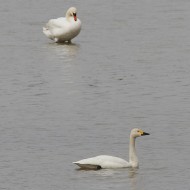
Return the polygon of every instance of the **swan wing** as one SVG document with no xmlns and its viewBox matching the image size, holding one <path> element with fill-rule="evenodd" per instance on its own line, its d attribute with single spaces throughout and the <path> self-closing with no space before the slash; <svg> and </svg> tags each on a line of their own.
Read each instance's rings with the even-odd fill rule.
<svg viewBox="0 0 190 190">
<path fill-rule="evenodd" d="M 65 26 L 66 24 L 67 26 L 67 21 L 65 17 L 59 17 L 61 18 L 54 19 L 50 19 L 46 25 L 46 27 L 50 29 L 55 28 L 61 28 Z"/>
<path fill-rule="evenodd" d="M 98 156 L 81 160 L 76 162 L 72 162 L 82 168 L 96 169 L 105 168 L 103 169 L 110 168 L 118 168 L 131 167 L 129 163 L 125 160 L 120 158 L 106 155 L 102 155 Z"/>
<path fill-rule="evenodd" d="M 65 26 L 67 22 L 65 18 L 63 17 L 59 17 L 61 18 L 54 19 L 50 19 L 43 28 L 43 33 L 49 38 L 53 40 L 64 33 L 64 28 L 68 28 Z"/>
<path fill-rule="evenodd" d="M 61 18 L 54 19 L 50 19 L 46 25 L 43 29 L 44 34 L 51 39 L 54 39 L 56 41 L 65 41 L 70 40 L 79 34 L 81 29 L 81 21 L 79 19 L 76 21 L 69 21 L 64 17 L 59 17 Z"/>
</svg>

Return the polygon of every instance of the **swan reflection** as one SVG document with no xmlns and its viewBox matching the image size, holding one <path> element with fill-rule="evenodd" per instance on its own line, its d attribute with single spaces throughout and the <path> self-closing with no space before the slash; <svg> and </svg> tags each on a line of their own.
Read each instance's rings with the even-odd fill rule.
<svg viewBox="0 0 190 190">
<path fill-rule="evenodd" d="M 64 43 L 60 44 L 54 43 L 49 43 L 48 46 L 49 49 L 54 50 L 55 53 L 58 58 L 63 60 L 67 62 L 69 62 L 73 61 L 76 57 L 76 56 L 78 53 L 80 46 L 79 44 L 71 43 Z"/>
<path fill-rule="evenodd" d="M 129 171 L 128 176 L 130 181 L 131 189 L 134 190 L 139 189 L 137 187 L 137 183 L 138 179 L 137 181 L 138 169 L 136 168 L 130 168 Z"/>
</svg>

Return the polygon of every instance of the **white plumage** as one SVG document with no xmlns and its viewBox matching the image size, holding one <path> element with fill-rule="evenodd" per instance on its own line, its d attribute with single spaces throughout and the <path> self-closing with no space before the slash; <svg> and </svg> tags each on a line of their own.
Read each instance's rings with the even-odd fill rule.
<svg viewBox="0 0 190 190">
<path fill-rule="evenodd" d="M 109 168 L 117 168 L 130 167 L 130 163 L 125 160 L 120 158 L 107 155 L 102 155 L 98 156 L 81 160 L 76 162 L 72 162 L 82 168 L 90 169 L 94 169 Z"/>
<path fill-rule="evenodd" d="M 81 29 L 81 22 L 77 17 L 77 9 L 74 7 L 70 7 L 72 8 L 69 8 L 66 14 L 66 17 L 62 17 L 55 19 L 50 19 L 46 25 L 46 26 L 43 27 L 43 32 L 47 37 L 56 42 L 71 42 L 71 40 L 79 34 Z"/>
<path fill-rule="evenodd" d="M 107 155 L 102 155 L 90 158 L 89 158 L 74 162 L 73 163 L 77 165 L 83 169 L 112 169 L 116 168 L 137 167 L 139 166 L 137 155 L 136 156 L 135 141 L 136 137 L 145 136 L 143 135 L 148 135 L 150 134 L 143 131 L 140 129 L 134 128 L 136 129 L 131 130 L 130 136 L 129 151 L 129 162 L 121 158 L 116 157 Z"/>
</svg>

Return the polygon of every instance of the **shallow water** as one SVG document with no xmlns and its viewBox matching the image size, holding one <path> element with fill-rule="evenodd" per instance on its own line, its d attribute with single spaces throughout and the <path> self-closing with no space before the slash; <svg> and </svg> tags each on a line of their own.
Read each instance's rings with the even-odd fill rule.
<svg viewBox="0 0 190 190">
<path fill-rule="evenodd" d="M 190 63 L 190 39 L 189 35 L 190 27 L 190 2 L 186 0 L 152 1 L 136 1 L 132 0 L 124 1 L 94 1 L 52 1 L 48 0 L 30 1 L 19 0 L 14 2 L 8 0 L 2 2 L 0 7 L 1 27 L 0 51 L 1 55 L 0 68 L 0 111 L 1 115 L 0 136 L 0 188 L 5 190 L 36 189 L 44 190 L 71 189 L 122 189 L 140 190 L 165 189 L 188 189 L 190 185 L 189 178 L 190 174 L 189 165 L 189 137 L 190 129 L 189 125 L 190 111 Z M 128 169 L 89 171 L 78 170 L 72 162 L 80 159 L 103 154 L 113 155 L 128 159 L 128 141 L 130 130 L 135 127 L 141 128 L 152 135 L 137 139 L 137 148 L 140 164 L 140 168 L 136 170 Z M 78 9 L 78 15 L 83 24 L 83 28 L 79 36 L 73 40 L 73 45 L 61 45 L 53 43 L 42 34 L 42 27 L 48 19 L 63 16 L 68 7 L 75 5 Z"/>
</svg>

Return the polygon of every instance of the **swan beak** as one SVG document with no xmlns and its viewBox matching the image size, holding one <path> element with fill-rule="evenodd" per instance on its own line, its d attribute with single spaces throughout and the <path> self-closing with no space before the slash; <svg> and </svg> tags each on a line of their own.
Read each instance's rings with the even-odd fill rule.
<svg viewBox="0 0 190 190">
<path fill-rule="evenodd" d="M 150 135 L 149 133 L 143 132 L 141 135 L 141 136 Z"/>
<path fill-rule="evenodd" d="M 77 21 L 77 17 L 76 13 L 73 13 L 74 20 Z"/>
</svg>

